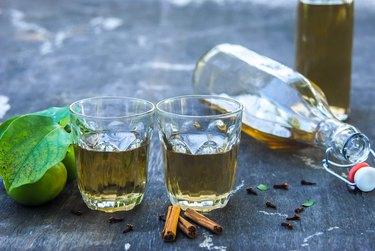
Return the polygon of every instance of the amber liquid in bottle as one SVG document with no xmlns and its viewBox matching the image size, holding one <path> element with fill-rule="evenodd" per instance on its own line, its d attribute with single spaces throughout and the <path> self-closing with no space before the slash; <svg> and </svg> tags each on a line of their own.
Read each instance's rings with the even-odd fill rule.
<svg viewBox="0 0 375 251">
<path fill-rule="evenodd" d="M 219 44 L 203 55 L 195 67 L 193 78 L 194 93 L 214 94 L 233 98 L 243 105 L 242 123 L 244 132 L 265 143 L 272 148 L 295 148 L 301 144 L 317 146 L 326 150 L 327 156 L 331 154 L 335 159 L 348 163 L 357 163 L 367 159 L 370 152 L 370 143 L 368 138 L 355 127 L 337 120 L 330 110 L 323 92 L 312 82 L 299 73 L 271 59 L 261 55 L 242 46 L 233 44 Z M 217 102 L 213 104 L 220 110 L 225 110 L 225 105 Z"/>
<path fill-rule="evenodd" d="M 353 18 L 353 1 L 342 1 L 342 4 L 337 1 L 324 1 L 326 2 L 314 1 L 300 0 L 298 6 L 296 45 L 296 70 L 309 79 L 314 82 L 322 89 L 326 96 L 332 112 L 340 119 L 344 121 L 347 117 L 350 109 L 351 64 L 352 58 Z"/>
</svg>

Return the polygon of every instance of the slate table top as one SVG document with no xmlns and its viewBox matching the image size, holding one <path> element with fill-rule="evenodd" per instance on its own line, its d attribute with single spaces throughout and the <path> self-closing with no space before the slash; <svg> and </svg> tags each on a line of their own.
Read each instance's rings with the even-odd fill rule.
<svg viewBox="0 0 375 251">
<path fill-rule="evenodd" d="M 215 45 L 223 42 L 238 43 L 293 67 L 296 1 L 228 0 L 107 0 L 52 1 L 46 0 L 1 0 L 0 5 L 0 122 L 15 115 L 41 110 L 51 106 L 62 106 L 81 98 L 100 95 L 120 95 L 144 98 L 155 102 L 167 97 L 192 93 L 191 80 L 193 67 L 199 56 Z M 158 215 L 164 213 L 169 203 L 163 181 L 160 150 L 157 136 L 154 137 L 150 160 L 148 183 L 144 201 L 135 210 L 113 214 L 126 219 L 124 223 L 108 224 L 109 214 L 87 210 L 84 206 L 75 182 L 68 184 L 60 196 L 52 202 L 40 207 L 31 208 L 19 205 L 6 196 L 4 188 L 0 186 L 0 249 L 5 250 L 95 250 L 99 249 L 130 250 L 369 250 L 375 248 L 375 193 L 349 193 L 344 183 L 326 173 L 320 166 L 323 151 L 312 148 L 291 152 L 272 151 L 243 133 L 241 143 L 235 192 L 226 208 L 212 212 L 209 216 L 223 225 L 224 231 L 219 237 L 199 228 L 199 236 L 193 241 L 180 234 L 175 243 L 164 243 L 159 236 L 164 224 L 158 220 Z M 375 34 L 375 3 L 371 0 L 356 2 L 351 103 L 351 114 L 348 122 L 358 127 L 371 139 L 375 139 L 375 76 L 374 52 Z M 317 203 L 303 212 L 302 221 L 296 223 L 293 232 L 282 228 L 280 224 L 296 207 L 312 197 Z M 247 195 L 245 188 L 262 183 L 270 185 L 287 181 L 290 185 L 289 192 L 272 189 L 257 196 Z M 299 185 L 302 179 L 316 181 L 318 186 L 307 187 Z M 266 199 L 278 204 L 278 210 L 268 209 L 263 205 Z M 134 224 L 135 231 L 122 235 L 126 223 Z M 69 213 L 73 208 L 82 208 L 84 214 L 79 217 Z"/>
</svg>

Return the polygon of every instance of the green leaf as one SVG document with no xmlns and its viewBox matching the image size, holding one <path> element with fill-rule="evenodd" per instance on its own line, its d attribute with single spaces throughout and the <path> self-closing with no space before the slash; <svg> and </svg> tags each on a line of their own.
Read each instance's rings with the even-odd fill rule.
<svg viewBox="0 0 375 251">
<path fill-rule="evenodd" d="M 70 118 L 69 117 L 70 114 L 68 105 L 64 107 L 54 107 L 48 108 L 48 109 L 33 113 L 31 114 L 51 117 L 56 123 L 60 123 L 63 127 L 64 126 L 69 123 Z M 0 138 L 5 131 L 13 121 L 17 119 L 22 116 L 15 116 L 0 124 Z"/>
<path fill-rule="evenodd" d="M 66 125 L 70 122 L 70 118 L 69 116 L 70 114 L 68 105 L 64 107 L 54 107 L 48 108 L 48 109 L 33 113 L 31 114 L 50 117 L 57 123 L 58 123 L 64 127 Z M 2 138 L 1 137 L 8 128 L 11 123 L 15 120 L 22 116 L 23 115 L 19 116 L 15 116 L 0 124 L 0 139 Z"/>
<path fill-rule="evenodd" d="M 5 187 L 11 190 L 22 185 L 36 182 L 44 175 L 47 170 L 64 159 L 68 148 L 71 143 L 71 139 L 70 134 L 65 131 L 63 127 L 58 124 L 50 117 L 35 115 L 24 115 L 13 121 L 4 132 L 0 140 L 0 174 L 5 182 Z"/>
<path fill-rule="evenodd" d="M 304 207 L 310 207 L 315 204 L 315 201 L 311 199 L 301 205 Z"/>
<path fill-rule="evenodd" d="M 11 123 L 15 120 L 21 116 L 16 116 L 14 117 L 13 117 L 9 119 L 1 124 L 0 125 L 0 140 L 1 138 L 4 133 L 8 128 Z"/>
<path fill-rule="evenodd" d="M 270 188 L 268 186 L 263 184 L 259 184 L 257 187 L 259 190 L 264 191 L 268 190 Z"/>
<path fill-rule="evenodd" d="M 70 114 L 68 105 L 64 107 L 54 107 L 48 108 L 48 109 L 33 113 L 35 115 L 47 116 L 50 117 L 57 123 L 61 122 L 60 124 L 63 126 L 65 126 L 69 121 L 66 120 L 69 119 L 69 114 Z"/>
</svg>

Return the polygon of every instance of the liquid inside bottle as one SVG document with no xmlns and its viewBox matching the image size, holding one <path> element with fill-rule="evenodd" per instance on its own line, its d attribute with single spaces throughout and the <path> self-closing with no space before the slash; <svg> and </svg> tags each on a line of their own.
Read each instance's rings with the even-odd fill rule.
<svg viewBox="0 0 375 251">
<path fill-rule="evenodd" d="M 351 69 L 352 55 L 353 25 L 353 0 L 300 0 L 298 6 L 297 21 L 296 44 L 296 70 L 315 83 L 324 91 L 332 111 L 339 119 L 344 120 L 348 117 L 350 106 Z"/>
<path fill-rule="evenodd" d="M 355 128 L 338 120 L 331 112 L 323 92 L 302 75 L 287 67 L 269 58 L 262 56 L 239 45 L 222 44 L 213 48 L 202 57 L 197 64 L 194 72 L 193 83 L 195 93 L 229 96 L 242 103 L 244 107 L 243 116 L 243 131 L 258 140 L 265 143 L 271 148 L 281 149 L 292 148 L 299 148 L 303 145 L 318 145 L 324 148 L 332 147 L 336 154 L 335 156 L 342 160 L 353 162 L 366 158 L 369 152 L 369 140 Z"/>
</svg>

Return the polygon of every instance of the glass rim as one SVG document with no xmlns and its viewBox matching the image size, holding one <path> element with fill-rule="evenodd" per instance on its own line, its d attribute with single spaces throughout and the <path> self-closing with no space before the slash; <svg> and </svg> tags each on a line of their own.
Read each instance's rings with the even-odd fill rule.
<svg viewBox="0 0 375 251">
<path fill-rule="evenodd" d="M 69 105 L 69 109 L 70 113 L 78 116 L 81 117 L 96 119 L 104 119 L 102 120 L 111 119 L 125 119 L 144 116 L 150 114 L 154 113 L 155 109 L 155 105 L 150 101 L 143 99 L 131 97 L 121 96 L 96 96 L 94 97 L 86 98 L 75 101 Z M 93 100 L 111 100 L 109 99 L 117 100 L 138 101 L 145 103 L 149 105 L 150 105 L 150 109 L 146 110 L 146 111 L 134 114 L 127 115 L 113 116 L 99 116 L 85 115 L 81 113 L 79 113 L 73 110 L 73 107 L 79 103 L 85 102 Z"/>
<path fill-rule="evenodd" d="M 163 114 L 176 117 L 185 118 L 223 118 L 232 116 L 243 111 L 243 105 L 239 102 L 234 99 L 229 97 L 225 97 L 217 95 L 180 95 L 182 96 L 177 96 L 169 98 L 164 99 L 160 101 L 156 104 L 156 109 L 159 114 Z M 170 112 L 163 109 L 160 106 L 164 103 L 168 101 L 173 101 L 180 100 L 183 98 L 188 98 L 197 99 L 202 98 L 200 99 L 209 98 L 223 100 L 230 102 L 238 106 L 237 108 L 232 111 L 224 111 L 226 112 L 221 114 L 205 115 L 186 115 L 178 113 Z"/>
</svg>

